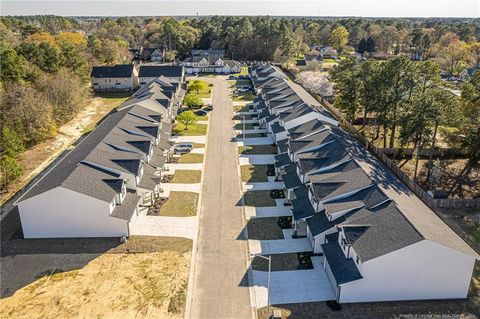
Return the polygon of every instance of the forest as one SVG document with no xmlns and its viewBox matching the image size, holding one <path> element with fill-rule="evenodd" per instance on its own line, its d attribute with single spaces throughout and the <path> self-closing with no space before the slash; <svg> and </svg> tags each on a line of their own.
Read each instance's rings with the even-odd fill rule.
<svg viewBox="0 0 480 319">
<path fill-rule="evenodd" d="M 169 49 L 168 61 L 185 58 L 192 48 L 213 48 L 224 49 L 230 58 L 238 60 L 274 61 L 289 66 L 309 51 L 311 45 L 329 45 L 341 52 L 385 52 L 390 54 L 408 56 L 414 54 L 420 59 L 434 62 L 410 63 L 407 58 L 394 58 L 385 63 L 358 63 L 348 59 L 341 62 L 331 78 L 338 83 L 338 105 L 353 115 L 362 104 L 366 114 L 382 108 L 401 109 L 403 113 L 388 113 L 383 120 L 379 117 L 379 125 L 394 127 L 404 118 L 414 123 L 429 121 L 424 129 L 408 128 L 416 132 L 407 134 L 407 125 L 402 125 L 401 138 L 423 145 L 430 140 L 439 118 L 426 111 L 433 107 L 445 107 L 444 96 L 435 90 L 440 71 L 455 76 L 467 67 L 480 67 L 480 20 L 444 19 L 404 19 L 316 18 L 238 17 L 220 16 L 185 18 L 161 17 L 125 17 L 113 18 L 41 16 L 9 17 L 0 18 L 0 119 L 1 123 L 0 158 L 1 173 L 0 188 L 5 188 L 21 175 L 22 169 L 17 160 L 24 150 L 54 136 L 58 127 L 73 118 L 85 105 L 92 94 L 89 83 L 89 73 L 93 65 L 124 63 L 131 63 L 129 48 L 141 46 L 152 47 L 164 45 Z M 476 76 L 465 86 L 460 105 L 472 104 L 478 106 L 479 85 Z M 385 85 L 393 90 L 388 101 L 370 101 L 368 95 L 381 90 Z M 471 123 L 469 130 L 479 123 L 467 116 L 474 114 L 464 107 L 463 118 L 452 124 L 462 126 L 466 117 Z M 431 102 L 427 105 L 412 103 L 421 99 L 427 94 Z M 398 69 L 398 65 L 416 69 L 407 75 Z M 409 109 L 398 106 L 405 98 L 407 91 Z M 442 113 L 442 120 L 454 121 L 453 117 Z M 422 117 L 411 110 L 424 109 Z M 398 79 L 402 84 L 399 88 L 392 89 Z M 409 80 L 415 82 L 414 90 Z"/>
</svg>

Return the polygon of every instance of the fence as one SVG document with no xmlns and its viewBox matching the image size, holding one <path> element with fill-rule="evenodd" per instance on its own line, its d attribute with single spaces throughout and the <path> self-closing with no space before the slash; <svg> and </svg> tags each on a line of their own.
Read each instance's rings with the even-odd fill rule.
<svg viewBox="0 0 480 319">
<path fill-rule="evenodd" d="M 429 193 L 424 190 L 396 165 L 394 161 L 389 158 L 387 154 L 389 152 L 393 153 L 395 149 L 379 149 L 369 142 L 366 137 L 361 134 L 357 129 L 346 120 L 343 114 L 330 103 L 322 97 L 315 93 L 311 93 L 323 106 L 339 120 L 341 126 L 345 129 L 352 135 L 373 154 L 378 159 L 386 166 L 395 173 L 398 178 L 406 185 L 428 206 L 432 209 L 439 208 L 480 208 L 480 199 L 443 199 L 433 198 Z M 466 150 L 458 150 L 461 152 L 466 152 Z"/>
</svg>

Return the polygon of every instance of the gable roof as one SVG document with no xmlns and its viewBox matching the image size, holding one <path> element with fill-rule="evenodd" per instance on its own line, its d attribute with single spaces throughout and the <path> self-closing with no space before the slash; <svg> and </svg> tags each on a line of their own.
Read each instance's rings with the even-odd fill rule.
<svg viewBox="0 0 480 319">
<path fill-rule="evenodd" d="M 361 279 L 363 278 L 359 272 L 356 266 L 354 261 L 350 258 L 346 258 L 340 246 L 337 241 L 334 241 L 321 245 L 326 259 L 328 262 L 331 271 L 335 279 L 337 285 L 339 285 Z"/>
<path fill-rule="evenodd" d="M 132 64 L 122 64 L 124 65 L 106 66 L 95 66 L 92 68 L 91 77 L 98 78 L 128 78 L 133 75 L 134 65 Z"/>
<path fill-rule="evenodd" d="M 139 77 L 157 77 L 164 76 L 168 78 L 179 78 L 184 76 L 185 72 L 183 66 L 160 65 L 141 65 L 139 71 Z"/>
</svg>

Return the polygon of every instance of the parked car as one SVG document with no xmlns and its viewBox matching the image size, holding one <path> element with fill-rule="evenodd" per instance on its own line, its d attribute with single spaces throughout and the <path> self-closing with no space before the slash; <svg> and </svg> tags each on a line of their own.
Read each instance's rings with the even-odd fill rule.
<svg viewBox="0 0 480 319">
<path fill-rule="evenodd" d="M 204 108 L 205 111 L 209 111 L 213 110 L 213 108 L 212 104 L 208 104 L 208 106 Z"/>
<path fill-rule="evenodd" d="M 178 108 L 177 114 L 180 114 L 184 112 L 190 110 L 187 108 L 180 108 L 179 110 Z"/>
<path fill-rule="evenodd" d="M 190 153 L 193 149 L 193 144 L 191 143 L 180 143 L 182 144 L 178 144 L 174 145 L 174 152 L 177 153 L 181 153 L 179 154 L 186 153 Z"/>
<path fill-rule="evenodd" d="M 204 116 L 207 115 L 207 111 L 203 109 L 197 111 L 195 111 L 195 114 L 200 116 Z"/>
</svg>

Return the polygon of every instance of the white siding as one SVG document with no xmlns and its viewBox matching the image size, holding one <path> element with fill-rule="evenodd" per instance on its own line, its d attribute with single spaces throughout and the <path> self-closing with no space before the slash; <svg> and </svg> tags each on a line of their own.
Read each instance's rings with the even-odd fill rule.
<svg viewBox="0 0 480 319">
<path fill-rule="evenodd" d="M 363 263 L 360 268 L 363 279 L 342 285 L 340 298 L 340 302 L 346 303 L 351 302 L 410 300 L 435 299 L 463 299 L 467 296 L 475 260 L 473 256 L 467 255 L 428 240 L 425 240 L 388 254 Z"/>
<path fill-rule="evenodd" d="M 62 187 L 58 187 L 21 202 L 18 204 L 23 232 L 25 238 L 51 238 L 74 237 L 117 237 L 128 236 L 127 221 L 109 216 L 109 203 L 84 195 Z"/>
<path fill-rule="evenodd" d="M 133 89 L 138 86 L 138 78 L 135 76 L 128 78 L 92 78 L 92 85 L 94 90 L 107 91 L 128 91 Z"/>
</svg>

